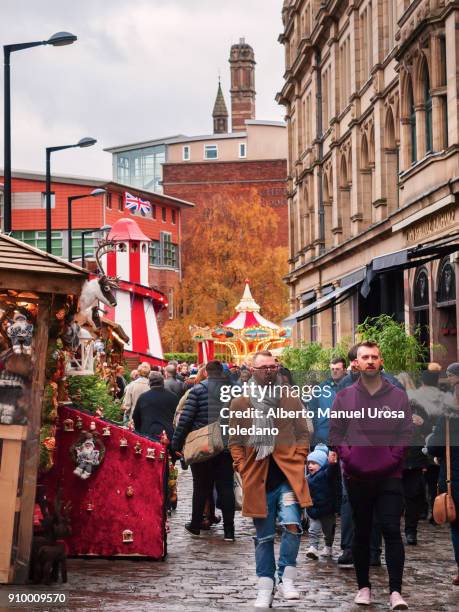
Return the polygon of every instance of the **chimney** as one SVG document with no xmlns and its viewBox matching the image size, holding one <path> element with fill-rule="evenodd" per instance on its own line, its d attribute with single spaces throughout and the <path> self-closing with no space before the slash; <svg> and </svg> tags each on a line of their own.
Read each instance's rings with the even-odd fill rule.
<svg viewBox="0 0 459 612">
<path fill-rule="evenodd" d="M 231 74 L 231 111 L 232 131 L 245 131 L 245 120 L 251 119 L 255 119 L 255 65 L 254 52 L 251 46 L 245 42 L 245 38 L 240 38 L 239 43 L 232 45 L 229 59 Z"/>
</svg>

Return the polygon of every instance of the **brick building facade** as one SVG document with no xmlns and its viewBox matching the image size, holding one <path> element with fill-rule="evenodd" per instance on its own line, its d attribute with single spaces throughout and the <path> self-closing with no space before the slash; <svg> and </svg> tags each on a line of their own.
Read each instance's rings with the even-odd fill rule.
<svg viewBox="0 0 459 612">
<path fill-rule="evenodd" d="M 174 302 L 173 295 L 181 276 L 181 258 L 180 254 L 182 215 L 184 209 L 194 207 L 190 203 L 165 195 L 137 189 L 119 183 L 83 177 L 53 175 L 52 180 L 52 254 L 68 258 L 68 197 L 89 194 L 95 189 L 105 189 L 105 194 L 74 200 L 72 207 L 72 260 L 77 263 L 81 263 L 82 247 L 82 231 L 87 232 L 84 239 L 85 261 L 89 267 L 93 266 L 93 254 L 97 238 L 101 236 L 100 228 L 114 225 L 116 221 L 124 217 L 134 218 L 143 232 L 151 239 L 149 259 L 149 284 L 166 295 L 169 305 L 169 313 L 161 314 L 173 316 Z M 13 172 L 12 183 L 12 236 L 41 249 L 46 250 L 45 191 L 45 178 L 43 174 L 27 172 Z M 132 214 L 125 206 L 126 191 L 151 203 L 151 214 L 143 216 L 139 213 Z"/>
<path fill-rule="evenodd" d="M 459 225 L 459 90 L 458 3 L 451 0 L 326 0 L 285 0 L 282 11 L 284 30 L 279 40 L 284 44 L 286 63 L 285 81 L 277 100 L 285 106 L 289 135 L 288 190 L 290 226 L 290 269 L 288 280 L 295 339 L 305 341 L 318 340 L 327 345 L 354 334 L 356 325 L 369 316 L 387 313 L 408 327 L 419 324 L 431 358 L 445 363 L 457 360 L 459 347 L 457 330 Z M 436 352 L 436 344 L 443 344 L 445 352 Z"/>
</svg>

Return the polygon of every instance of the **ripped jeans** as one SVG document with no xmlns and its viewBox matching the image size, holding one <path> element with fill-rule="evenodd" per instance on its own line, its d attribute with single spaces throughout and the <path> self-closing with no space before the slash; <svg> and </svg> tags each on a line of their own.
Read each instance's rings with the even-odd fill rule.
<svg viewBox="0 0 459 612">
<path fill-rule="evenodd" d="M 278 578 L 282 578 L 285 567 L 290 566 L 295 566 L 300 544 L 300 540 L 302 532 L 301 525 L 301 509 L 288 482 L 285 482 L 266 494 L 268 514 L 266 518 L 253 518 L 256 531 L 255 544 L 256 573 L 258 577 L 268 577 L 274 579 L 276 568 L 274 552 L 274 542 L 276 530 L 276 518 L 283 527 L 280 547 L 278 565 Z M 285 525 L 297 525 L 297 532 L 293 533 L 286 529 Z"/>
</svg>

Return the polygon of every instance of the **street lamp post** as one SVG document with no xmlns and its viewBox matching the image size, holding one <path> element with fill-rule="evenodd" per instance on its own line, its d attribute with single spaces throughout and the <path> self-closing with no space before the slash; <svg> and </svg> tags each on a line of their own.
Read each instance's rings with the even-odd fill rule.
<svg viewBox="0 0 459 612">
<path fill-rule="evenodd" d="M 112 228 L 111 227 L 110 225 L 104 225 L 98 230 L 89 230 L 83 231 L 81 232 L 82 246 L 82 256 L 81 267 L 84 268 L 85 266 L 85 258 L 86 256 L 84 247 L 85 245 L 85 235 L 91 234 L 99 231 L 102 232 L 108 231 Z"/>
<path fill-rule="evenodd" d="M 98 188 L 87 194 L 72 196 L 68 196 L 68 256 L 69 262 L 72 262 L 72 205 L 73 201 L 80 199 L 91 197 L 96 197 L 105 193 L 106 193 L 106 190 L 102 188 Z"/>
<path fill-rule="evenodd" d="M 76 36 L 67 32 L 58 32 L 45 41 L 41 41 L 7 45 L 3 46 L 4 54 L 4 232 L 10 232 L 12 228 L 11 223 L 11 105 L 10 82 L 10 59 L 11 53 L 17 51 L 43 45 L 62 46 L 71 44 L 77 40 Z"/>
<path fill-rule="evenodd" d="M 46 147 L 46 249 L 49 254 L 52 251 L 51 240 L 52 225 L 51 218 L 51 153 L 71 148 L 81 148 L 91 146 L 96 144 L 97 140 L 90 137 L 83 138 L 75 144 L 50 147 Z"/>
</svg>

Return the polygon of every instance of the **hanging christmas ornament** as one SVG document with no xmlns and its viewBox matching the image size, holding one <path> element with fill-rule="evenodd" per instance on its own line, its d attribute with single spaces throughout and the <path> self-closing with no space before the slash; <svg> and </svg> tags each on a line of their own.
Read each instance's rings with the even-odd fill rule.
<svg viewBox="0 0 459 612">
<path fill-rule="evenodd" d="M 142 446 L 140 442 L 138 440 L 134 446 L 135 454 L 140 455 L 142 454 Z"/>
<path fill-rule="evenodd" d="M 65 433 L 66 432 L 73 432 L 74 430 L 74 423 L 73 419 L 69 418 L 63 421 L 63 425 Z"/>
<path fill-rule="evenodd" d="M 147 448 L 146 454 L 146 458 L 149 459 L 154 460 L 156 459 L 155 452 L 155 448 Z"/>
<path fill-rule="evenodd" d="M 130 543 L 134 541 L 133 534 L 132 530 L 126 529 L 122 532 L 122 539 L 123 543 Z"/>
<path fill-rule="evenodd" d="M 110 437 L 111 435 L 111 430 L 109 426 L 104 426 L 102 430 L 102 435 L 105 437 Z"/>
<path fill-rule="evenodd" d="M 126 438 L 125 437 L 121 437 L 120 440 L 120 448 L 127 448 L 128 446 L 128 442 Z"/>
<path fill-rule="evenodd" d="M 94 505 L 90 502 L 88 502 L 86 508 L 87 512 L 92 512 L 94 509 Z"/>
<path fill-rule="evenodd" d="M 165 454 L 164 450 L 161 450 L 159 454 L 159 458 L 160 460 L 164 460 L 165 456 Z"/>
<path fill-rule="evenodd" d="M 76 469 L 72 472 L 77 476 L 84 480 L 88 479 L 94 472 L 103 460 L 105 452 L 105 447 L 97 437 L 91 433 L 87 432 L 83 432 L 78 441 L 70 447 L 70 453 L 76 465 Z"/>
<path fill-rule="evenodd" d="M 133 497 L 134 493 L 134 489 L 132 485 L 128 485 L 127 489 L 126 487 L 126 493 L 125 491 L 126 497 Z"/>
<path fill-rule="evenodd" d="M 102 406 L 100 406 L 96 409 L 95 414 L 95 416 L 99 418 L 102 418 L 104 415 L 104 410 Z"/>
<path fill-rule="evenodd" d="M 92 422 L 91 420 L 89 428 L 91 431 L 95 431 L 96 429 L 96 424 L 93 420 Z"/>
<path fill-rule="evenodd" d="M 83 422 L 81 418 L 82 417 L 77 417 L 75 424 L 75 427 L 80 430 L 81 430 L 83 426 Z"/>
</svg>

